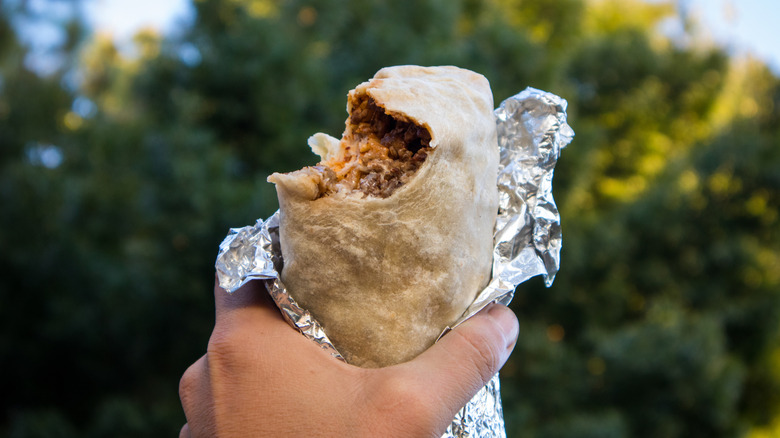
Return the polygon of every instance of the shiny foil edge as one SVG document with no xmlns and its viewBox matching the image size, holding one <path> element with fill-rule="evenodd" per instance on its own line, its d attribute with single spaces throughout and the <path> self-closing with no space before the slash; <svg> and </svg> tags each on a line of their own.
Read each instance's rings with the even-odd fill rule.
<svg viewBox="0 0 780 438">
<path fill-rule="evenodd" d="M 495 111 L 500 159 L 497 183 L 499 192 L 499 207 L 494 238 L 492 278 L 460 319 L 453 324 L 452 329 L 494 301 L 509 305 L 518 285 L 532 277 L 542 275 L 547 286 L 551 285 L 559 269 L 562 238 L 559 213 L 552 194 L 553 171 L 561 151 L 573 138 L 574 132 L 566 121 L 567 101 L 554 94 L 530 87 L 503 101 Z M 278 242 L 279 210 L 264 221 L 259 219 L 254 226 L 232 229 L 220 245 L 216 266 L 220 286 L 230 294 L 251 280 L 262 280 L 287 322 L 339 360 L 344 360 L 330 341 L 319 323 L 289 295 L 279 277 L 284 262 Z M 499 378 L 497 373 L 455 417 L 442 438 L 506 437 L 501 403 Z M 443 330 L 442 336 L 452 328 Z"/>
<path fill-rule="evenodd" d="M 511 302 L 516 286 L 535 276 L 542 275 L 547 287 L 551 286 L 560 267 L 560 255 L 562 244 L 560 217 L 552 192 L 553 173 L 562 149 L 572 141 L 574 132 L 567 122 L 567 100 L 551 93 L 529 87 L 504 101 L 495 111 L 500 158 L 497 182 L 499 194 L 499 208 L 494 236 L 493 265 L 491 279 L 462 317 L 451 326 L 456 327 L 492 302 L 507 305 Z"/>
</svg>

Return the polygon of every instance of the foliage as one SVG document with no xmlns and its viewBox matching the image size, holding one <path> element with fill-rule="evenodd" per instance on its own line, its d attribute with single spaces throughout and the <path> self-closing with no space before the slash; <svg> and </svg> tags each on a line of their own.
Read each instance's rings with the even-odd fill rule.
<svg viewBox="0 0 780 438">
<path fill-rule="evenodd" d="M 420 1 L 352 0 L 198 0 L 196 20 L 178 35 L 161 36 L 147 30 L 135 36 L 135 56 L 124 55 L 108 37 L 86 33 L 77 19 L 63 24 L 67 38 L 60 49 L 66 62 L 52 73 L 37 74 L 24 63 L 30 50 L 10 27 L 26 10 L 6 6 L 0 19 L 0 220 L 0 362 L 3 366 L 0 436 L 171 436 L 184 422 L 176 391 L 179 376 L 203 351 L 213 319 L 211 284 L 216 246 L 229 227 L 249 224 L 276 209 L 275 193 L 265 179 L 270 172 L 291 170 L 314 162 L 305 139 L 318 130 L 338 136 L 343 127 L 346 92 L 384 66 L 403 63 L 460 65 L 488 76 L 497 103 L 528 85 L 552 91 L 569 99 L 570 122 L 577 134 L 555 171 L 556 196 L 565 223 L 562 269 L 550 290 L 535 279 L 519 287 L 513 306 L 521 321 L 521 335 L 513 357 L 502 372 L 504 407 L 510 437 L 622 437 L 771 436 L 780 423 L 780 331 L 780 239 L 778 221 L 780 185 L 780 80 L 758 62 L 732 59 L 719 47 L 677 44 L 657 32 L 658 22 L 676 14 L 670 3 L 596 0 L 424 0 Z"/>
</svg>

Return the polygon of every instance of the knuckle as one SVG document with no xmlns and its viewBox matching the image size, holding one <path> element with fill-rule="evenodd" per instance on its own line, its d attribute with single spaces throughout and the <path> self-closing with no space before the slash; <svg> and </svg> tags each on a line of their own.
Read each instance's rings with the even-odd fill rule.
<svg viewBox="0 0 780 438">
<path fill-rule="evenodd" d="M 498 350 L 491 338 L 485 334 L 477 331 L 466 332 L 454 330 L 449 334 L 456 336 L 456 340 L 467 353 L 465 357 L 468 362 L 479 374 L 483 382 L 489 380 L 495 372 L 498 367 L 500 360 L 500 355 Z"/>
<path fill-rule="evenodd" d="M 209 375 L 211 379 L 227 377 L 241 371 L 255 368 L 264 361 L 259 352 L 264 351 L 267 344 L 259 338 L 258 334 L 247 327 L 240 326 L 227 329 L 223 328 L 215 328 L 209 340 L 206 355 L 208 357 Z"/>
<path fill-rule="evenodd" d="M 417 437 L 428 436 L 438 425 L 437 410 L 421 383 L 398 375 L 391 375 L 381 380 L 373 392 L 372 400 L 369 404 L 372 411 L 372 417 L 382 419 L 381 426 L 384 430 L 380 436 L 413 436 Z"/>
<path fill-rule="evenodd" d="M 199 382 L 202 377 L 202 359 L 199 360 L 187 368 L 180 379 L 179 386 L 179 396 L 185 408 L 188 407 L 190 399 L 191 399 L 193 394 L 199 386 Z"/>
<path fill-rule="evenodd" d="M 426 410 L 426 404 L 422 398 L 419 391 L 419 387 L 408 379 L 394 378 L 387 381 L 385 390 L 389 395 L 389 399 L 395 401 L 395 405 L 402 407 L 404 411 L 420 412 Z"/>
<path fill-rule="evenodd" d="M 209 340 L 207 348 L 207 353 L 210 361 L 215 364 L 223 365 L 236 363 L 240 362 L 242 349 L 241 340 L 240 336 L 233 330 L 221 330 L 215 329 Z"/>
</svg>

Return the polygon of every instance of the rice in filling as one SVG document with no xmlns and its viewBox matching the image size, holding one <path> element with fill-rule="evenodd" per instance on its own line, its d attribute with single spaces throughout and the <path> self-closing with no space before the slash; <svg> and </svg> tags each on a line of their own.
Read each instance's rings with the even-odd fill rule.
<svg viewBox="0 0 780 438">
<path fill-rule="evenodd" d="M 367 196 L 385 198 L 411 179 L 434 148 L 430 147 L 431 136 L 428 130 L 401 116 L 388 114 L 370 97 L 363 95 L 357 97 L 358 101 L 353 103 L 345 132 L 339 146 L 340 150 L 336 156 L 309 169 L 321 174 L 321 182 L 319 188 L 321 197 L 337 192 L 359 192 Z"/>
</svg>

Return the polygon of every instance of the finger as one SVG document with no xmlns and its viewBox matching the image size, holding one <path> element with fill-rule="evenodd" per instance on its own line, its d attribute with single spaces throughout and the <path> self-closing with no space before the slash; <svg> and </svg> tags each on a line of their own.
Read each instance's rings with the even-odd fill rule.
<svg viewBox="0 0 780 438">
<path fill-rule="evenodd" d="M 185 415 L 189 421 L 191 415 L 197 415 L 203 400 L 207 400 L 210 396 L 210 389 L 208 379 L 208 368 L 206 355 L 204 355 L 191 365 L 187 369 L 181 377 L 179 385 L 179 393 L 180 399 Z"/>
<path fill-rule="evenodd" d="M 215 281 L 214 293 L 215 297 L 216 321 L 218 324 L 248 310 L 251 313 L 255 314 L 252 318 L 268 317 L 274 319 L 282 320 L 281 316 L 276 306 L 271 299 L 263 281 L 257 280 L 253 280 L 244 285 L 233 293 L 229 293 L 219 286 L 218 282 Z M 256 315 L 260 313 L 263 315 Z"/>
<path fill-rule="evenodd" d="M 518 321 L 513 312 L 504 305 L 493 304 L 451 331 L 420 356 L 404 365 L 410 368 L 412 373 L 416 373 L 415 379 L 424 387 L 429 389 L 426 396 L 431 398 L 430 403 L 443 403 L 452 415 L 462 408 L 498 371 L 505 363 L 515 345 L 518 333 Z"/>
<path fill-rule="evenodd" d="M 190 438 L 191 436 L 191 434 L 187 423 L 185 423 L 185 424 L 182 428 L 179 435 L 179 438 Z"/>
</svg>

